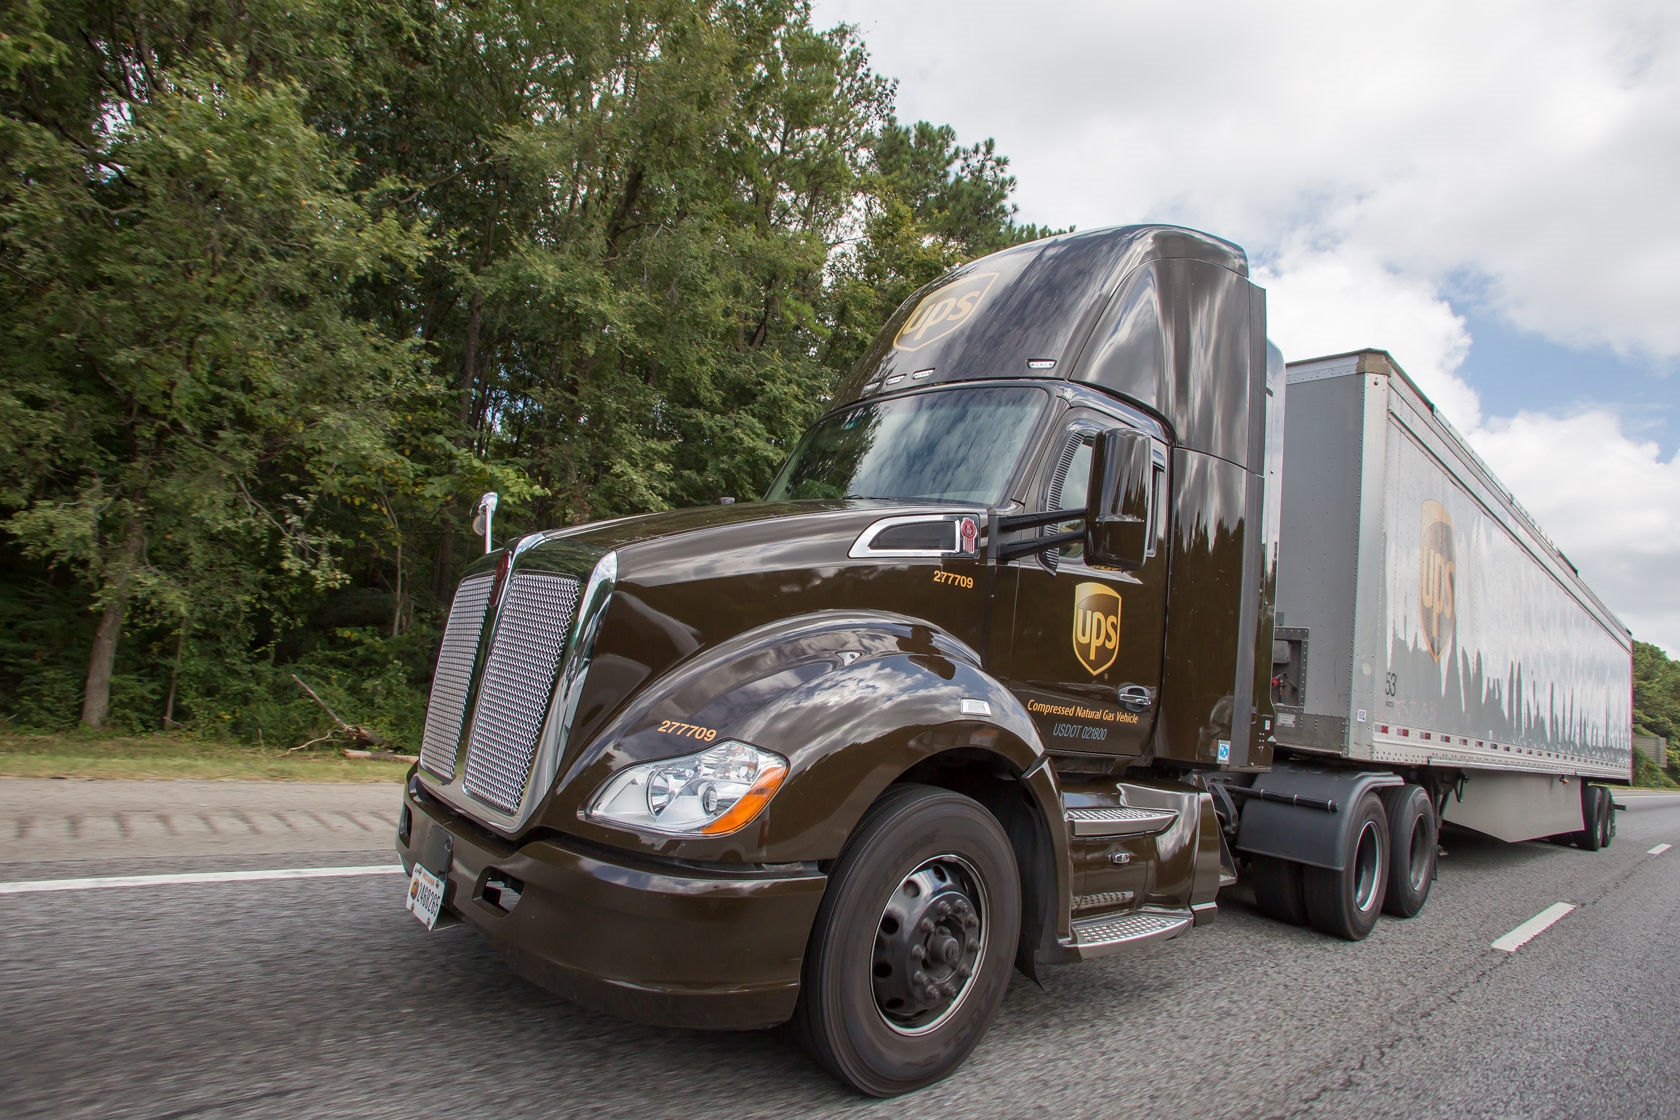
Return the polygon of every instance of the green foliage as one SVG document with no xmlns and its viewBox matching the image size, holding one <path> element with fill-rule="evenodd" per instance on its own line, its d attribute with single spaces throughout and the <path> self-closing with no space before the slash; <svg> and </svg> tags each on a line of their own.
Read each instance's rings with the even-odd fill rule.
<svg viewBox="0 0 1680 1120">
<path fill-rule="evenodd" d="M 1668 740 L 1668 764 L 1660 769 L 1646 759 L 1645 765 L 1655 774 L 1660 774 L 1660 782 L 1641 780 L 1638 784 L 1680 785 L 1680 663 L 1670 659 L 1660 647 L 1635 640 L 1633 648 L 1634 683 L 1633 707 L 1635 735 L 1658 736 Z"/>
<path fill-rule="evenodd" d="M 345 718 L 417 743 L 440 611 L 472 547 L 466 511 L 482 489 L 501 492 L 503 533 L 762 492 L 791 444 L 895 304 L 955 262 L 1042 233 L 1014 223 L 1007 163 L 989 141 L 963 147 L 950 128 L 895 120 L 892 83 L 876 74 L 851 29 L 816 30 L 802 0 L 497 0 L 457 6 L 359 0 L 211 4 L 201 0 L 0 0 L 0 372 L 0 714 L 19 725 L 70 727 L 104 657 L 113 727 L 137 729 L 172 723 L 288 746 L 323 731 L 326 719 L 290 678 L 296 672 Z"/>
</svg>

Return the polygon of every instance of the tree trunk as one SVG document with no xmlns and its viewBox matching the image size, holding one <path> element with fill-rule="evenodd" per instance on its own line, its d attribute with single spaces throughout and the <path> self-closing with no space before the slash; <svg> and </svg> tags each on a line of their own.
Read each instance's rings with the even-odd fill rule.
<svg viewBox="0 0 1680 1120">
<path fill-rule="evenodd" d="M 126 610 L 130 578 L 143 552 L 144 546 L 143 530 L 138 517 L 131 516 L 125 528 L 125 541 L 115 579 L 107 584 L 108 598 L 95 634 L 84 690 L 84 702 L 81 719 L 84 724 L 96 729 L 101 728 L 109 712 L 110 686 L 117 644 Z"/>
<path fill-rule="evenodd" d="M 472 418 L 474 390 L 477 383 L 477 358 L 482 318 L 483 297 L 482 291 L 475 289 L 470 298 L 464 345 L 464 353 L 458 389 L 458 422 L 464 428 Z"/>
<path fill-rule="evenodd" d="M 162 725 L 163 730 L 167 730 L 174 725 L 173 715 L 180 671 L 184 653 L 184 646 L 187 633 L 187 622 L 183 619 L 178 635 L 177 648 L 171 673 Z"/>
</svg>

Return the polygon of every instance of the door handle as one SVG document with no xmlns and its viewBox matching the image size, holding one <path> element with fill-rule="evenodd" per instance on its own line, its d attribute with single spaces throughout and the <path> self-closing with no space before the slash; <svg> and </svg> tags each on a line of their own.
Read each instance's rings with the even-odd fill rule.
<svg viewBox="0 0 1680 1120">
<path fill-rule="evenodd" d="M 1150 688 L 1140 685 L 1129 684 L 1119 687 L 1117 694 L 1117 701 L 1124 707 L 1133 712 L 1141 712 L 1147 710 L 1152 704 L 1153 694 Z"/>
</svg>

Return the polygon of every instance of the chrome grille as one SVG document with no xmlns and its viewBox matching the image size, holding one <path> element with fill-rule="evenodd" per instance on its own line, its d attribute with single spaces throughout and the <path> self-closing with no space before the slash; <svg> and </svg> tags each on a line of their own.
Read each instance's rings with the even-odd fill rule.
<svg viewBox="0 0 1680 1120">
<path fill-rule="evenodd" d="M 463 788 L 472 796 L 507 813 L 517 813 L 529 777 L 560 659 L 565 649 L 580 591 L 576 579 L 539 572 L 515 571 L 511 577 L 509 591 L 500 610 L 477 701 L 468 747 Z"/>
<path fill-rule="evenodd" d="M 476 659 L 486 610 L 494 583 L 494 573 L 487 573 L 466 579 L 458 589 L 449 614 L 435 671 L 423 733 L 420 762 L 427 771 L 446 780 L 452 777 L 457 755 L 473 667 Z"/>
</svg>

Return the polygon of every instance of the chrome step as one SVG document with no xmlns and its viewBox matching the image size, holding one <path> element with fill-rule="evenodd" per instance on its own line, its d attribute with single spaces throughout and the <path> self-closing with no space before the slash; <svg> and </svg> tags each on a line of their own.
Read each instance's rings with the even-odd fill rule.
<svg viewBox="0 0 1680 1120">
<path fill-rule="evenodd" d="M 1151 835 L 1165 830 L 1173 825 L 1179 817 L 1176 810 L 1124 807 L 1101 807 L 1097 808 L 1074 808 L 1065 810 L 1065 820 L 1072 835 L 1078 837 L 1117 837 Z"/>
<path fill-rule="evenodd" d="M 1135 901 L 1135 892 L 1129 889 L 1074 896 L 1073 907 L 1075 911 L 1105 909 L 1128 905 Z"/>
<path fill-rule="evenodd" d="M 1127 945 L 1175 936 L 1192 925 L 1193 917 L 1189 912 L 1172 910 L 1141 910 L 1117 915 L 1106 915 L 1076 921 L 1072 924 L 1073 936 L 1062 944 L 1076 959 L 1087 959 L 1107 954 Z"/>
</svg>

